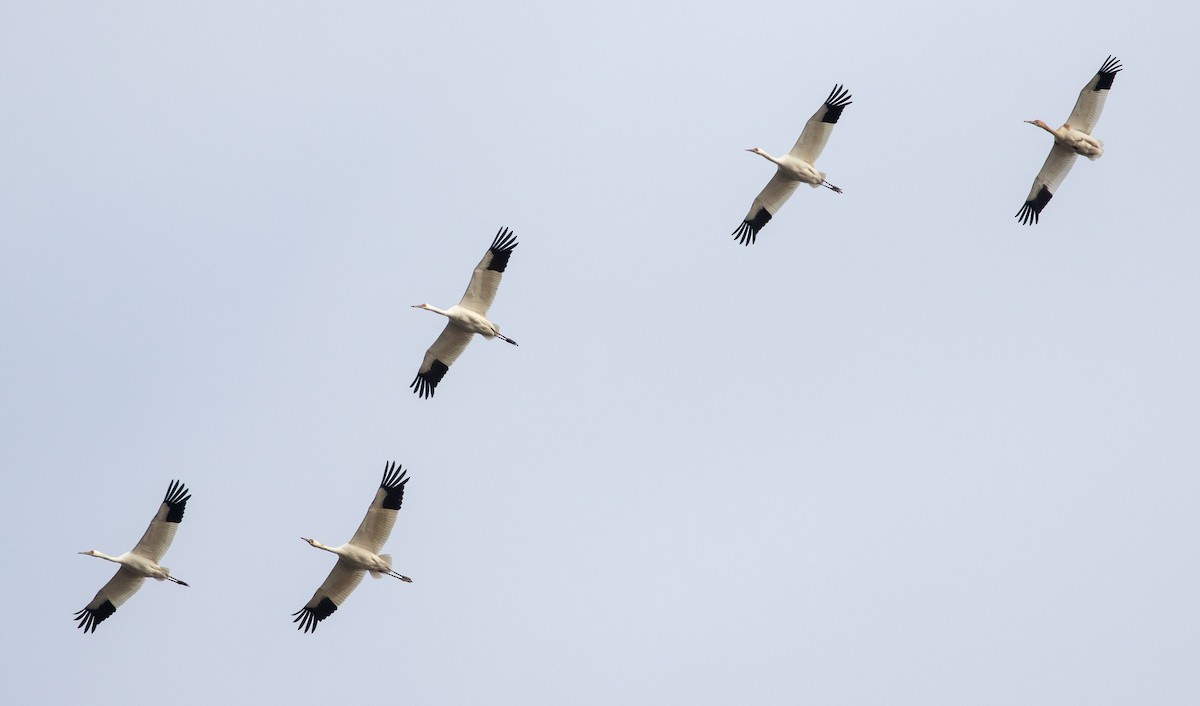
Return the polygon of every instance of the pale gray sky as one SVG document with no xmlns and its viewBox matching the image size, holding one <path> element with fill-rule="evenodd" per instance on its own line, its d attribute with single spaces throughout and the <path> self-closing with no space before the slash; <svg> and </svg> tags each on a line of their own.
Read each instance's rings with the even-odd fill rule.
<svg viewBox="0 0 1200 706">
<path fill-rule="evenodd" d="M 1017 1 L 981 8 L 941 3 L 618 2 L 596 7 L 459 3 L 11 3 L 0 9 L 0 323 L 4 331 L 0 460 L 9 483 L 0 500 L 6 703 L 304 703 L 391 698 L 417 704 L 810 703 L 814 704 L 1195 703 L 1200 700 L 1200 571 L 1196 562 L 1200 400 L 1200 243 L 1195 212 L 1195 10 L 1163 1 L 1069 5 Z M 367 581 L 311 636 L 290 622 L 334 563 L 299 539 L 348 540 L 392 458 L 413 478 L 388 549 L 413 583 Z M 409 304 L 452 305 L 500 225 L 521 238 L 490 314 L 521 346 L 475 340 L 430 399 L 418 400 L 407 387 L 443 322 Z M 136 542 L 172 477 L 185 480 L 194 495 L 166 563 L 190 588 L 151 582 L 91 636 L 70 620 L 116 568 L 75 551 L 125 552 Z M 774 168 L 744 148 L 784 153 L 835 82 L 854 94 L 818 164 L 846 194 L 801 188 L 748 249 L 729 236 Z M 1124 62 L 1096 131 L 1106 155 L 1077 165 L 1033 229 L 1013 219 L 1052 143 L 1025 119 L 1062 123 L 1081 88 L 1110 53 Z"/>
</svg>

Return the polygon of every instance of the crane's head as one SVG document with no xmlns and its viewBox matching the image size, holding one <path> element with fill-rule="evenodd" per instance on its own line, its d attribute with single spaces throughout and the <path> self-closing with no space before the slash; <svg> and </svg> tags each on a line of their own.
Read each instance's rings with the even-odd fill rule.
<svg viewBox="0 0 1200 706">
<path fill-rule="evenodd" d="M 420 303 L 422 304 L 412 305 L 411 309 L 412 308 L 417 308 L 428 309 L 429 304 L 425 303 Z"/>
<path fill-rule="evenodd" d="M 92 549 L 94 550 L 90 550 L 78 552 L 78 554 L 85 555 L 94 556 L 98 556 L 99 554 L 96 550 Z"/>
<path fill-rule="evenodd" d="M 754 148 L 749 148 L 744 151 L 748 151 L 757 154 L 762 154 L 762 150 L 758 147 L 752 147 Z"/>
<path fill-rule="evenodd" d="M 302 540 L 313 546 L 316 546 L 316 542 L 314 539 L 301 537 Z"/>
</svg>

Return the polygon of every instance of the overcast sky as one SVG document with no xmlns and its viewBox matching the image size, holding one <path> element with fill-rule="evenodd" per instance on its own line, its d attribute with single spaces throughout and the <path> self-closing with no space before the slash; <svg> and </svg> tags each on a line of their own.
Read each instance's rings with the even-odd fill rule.
<svg viewBox="0 0 1200 706">
<path fill-rule="evenodd" d="M 1059 704 L 1200 703 L 1200 515 L 1200 230 L 1196 220 L 1195 10 L 1167 2 L 938 4 L 617 1 L 600 5 L 436 3 L 9 3 L 0 7 L 0 357 L 0 460 L 7 482 L 0 503 L 5 703 L 318 703 L 386 699 L 415 704 Z M 335 563 L 299 537 L 341 545 L 356 529 L 390 459 L 412 476 L 388 550 L 412 583 L 367 580 L 312 636 L 290 622 Z M 520 238 L 490 315 L 520 346 L 475 339 L 427 401 L 407 388 L 444 321 L 410 304 L 454 305 L 499 226 Z M 117 567 L 74 552 L 130 550 L 176 477 L 194 493 L 165 564 L 191 587 L 151 582 L 89 636 L 71 621 Z M 801 187 L 750 248 L 730 237 L 774 168 L 745 148 L 784 153 L 836 82 L 854 94 L 817 165 L 845 194 Z M 1107 146 L 1098 162 L 1079 161 L 1034 228 L 1014 220 L 1052 140 L 1023 119 L 1062 124 L 1082 87 L 1111 53 L 1124 62 L 1095 133 Z"/>
</svg>

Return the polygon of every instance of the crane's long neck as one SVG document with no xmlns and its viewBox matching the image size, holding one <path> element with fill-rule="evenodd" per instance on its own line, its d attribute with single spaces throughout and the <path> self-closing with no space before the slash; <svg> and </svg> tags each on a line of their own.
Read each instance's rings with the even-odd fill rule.
<svg viewBox="0 0 1200 706">
<path fill-rule="evenodd" d="M 782 163 L 780 159 L 758 148 L 751 149 L 751 151 L 774 163 L 778 165 Z"/>
<path fill-rule="evenodd" d="M 316 548 L 331 552 L 336 554 L 338 553 L 336 549 L 323 544 L 317 540 L 313 539 L 305 538 L 305 540 L 312 546 Z"/>
<path fill-rule="evenodd" d="M 448 311 L 439 308 L 432 305 L 426 304 L 416 305 L 415 308 L 419 308 L 448 317 L 449 317 Z"/>
<path fill-rule="evenodd" d="M 1026 121 L 1031 124 L 1036 126 L 1044 130 L 1057 137 L 1059 133 L 1048 125 L 1043 121 L 1039 119 L 1039 120 Z"/>
</svg>

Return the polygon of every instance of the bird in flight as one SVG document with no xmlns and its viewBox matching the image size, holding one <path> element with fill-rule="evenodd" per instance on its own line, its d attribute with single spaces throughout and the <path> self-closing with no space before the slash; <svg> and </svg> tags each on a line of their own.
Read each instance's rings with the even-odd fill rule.
<svg viewBox="0 0 1200 706">
<path fill-rule="evenodd" d="M 845 107 L 852 103 L 850 93 L 839 84 L 835 86 L 825 101 L 807 122 L 802 133 L 789 153 L 781 157 L 775 157 L 757 147 L 746 150 L 761 156 L 777 165 L 776 173 L 755 199 L 743 222 L 732 234 L 743 245 L 753 244 L 758 233 L 772 218 L 790 197 L 800 183 L 805 183 L 814 188 L 823 186 L 837 193 L 842 193 L 842 189 L 828 182 L 825 173 L 817 170 L 814 165 L 824 148 Z"/>
<path fill-rule="evenodd" d="M 487 339 L 497 338 L 513 345 L 518 345 L 515 341 L 501 334 L 498 326 L 486 317 L 512 253 L 518 244 L 515 236 L 508 228 L 501 228 L 489 248 L 473 271 L 468 288 L 458 304 L 445 310 L 424 303 L 412 306 L 446 316 L 449 320 L 444 329 L 427 351 L 417 374 L 410 386 L 420 398 L 430 398 L 452 364 L 456 361 L 476 333 Z"/>
<path fill-rule="evenodd" d="M 85 633 L 94 631 L 99 624 L 108 618 L 139 589 L 147 577 L 161 581 L 165 580 L 184 586 L 188 584 L 170 575 L 169 569 L 158 563 L 169 548 L 183 516 L 190 494 L 181 481 L 172 481 L 162 503 L 141 539 L 131 551 L 114 557 L 95 550 L 78 553 L 100 558 L 120 564 L 118 571 L 97 593 L 91 602 L 75 614 L 78 625 Z"/>
<path fill-rule="evenodd" d="M 307 604 L 293 615 L 298 628 L 307 633 L 315 630 L 318 624 L 337 610 L 360 583 L 365 573 L 370 573 L 374 579 L 387 575 L 411 584 L 411 579 L 392 570 L 392 556 L 379 553 L 389 537 L 402 503 L 408 478 L 404 469 L 393 462 L 386 465 L 382 481 L 359 527 L 348 543 L 333 548 L 311 538 L 301 538 L 313 547 L 334 553 L 339 557 L 334 567 Z"/>
<path fill-rule="evenodd" d="M 1028 120 L 1024 122 L 1037 126 L 1053 135 L 1054 141 L 1051 151 L 1038 174 L 1024 204 L 1016 216 L 1022 224 L 1032 225 L 1038 222 L 1040 214 L 1054 195 L 1074 164 L 1076 155 L 1082 155 L 1091 160 L 1099 159 L 1103 152 L 1103 143 L 1091 134 L 1098 120 L 1116 75 L 1123 68 L 1117 58 L 1109 56 L 1098 71 L 1080 92 L 1073 110 L 1065 123 L 1056 130 L 1040 120 Z"/>
</svg>

